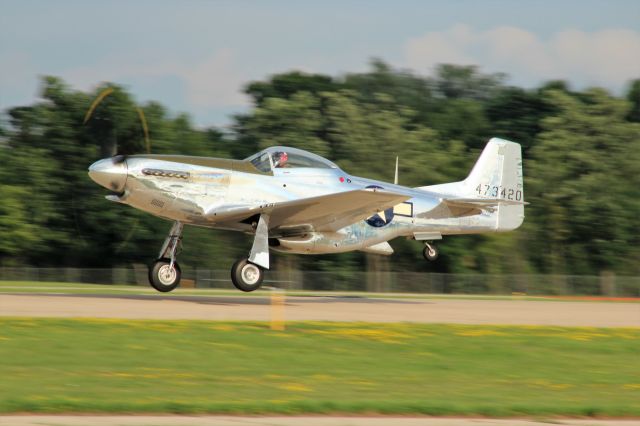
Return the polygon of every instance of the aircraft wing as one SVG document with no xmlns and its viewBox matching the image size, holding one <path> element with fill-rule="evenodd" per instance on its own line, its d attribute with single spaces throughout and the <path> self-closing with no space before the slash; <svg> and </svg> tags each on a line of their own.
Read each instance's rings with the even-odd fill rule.
<svg viewBox="0 0 640 426">
<path fill-rule="evenodd" d="M 433 209 L 420 215 L 421 218 L 438 219 L 469 216 L 480 214 L 484 211 L 492 212 L 501 205 L 524 205 L 529 203 L 521 201 L 510 200 L 495 198 L 449 198 L 447 199 L 442 199 L 441 203 Z"/>
<path fill-rule="evenodd" d="M 208 212 L 207 217 L 223 228 L 227 226 L 233 228 L 235 224 L 242 223 L 256 215 L 265 213 L 269 215 L 269 223 L 270 233 L 294 234 L 298 232 L 311 231 L 335 231 L 384 210 L 394 206 L 410 198 L 408 195 L 378 190 L 355 190 L 295 200 L 252 206 L 237 206 Z"/>
</svg>

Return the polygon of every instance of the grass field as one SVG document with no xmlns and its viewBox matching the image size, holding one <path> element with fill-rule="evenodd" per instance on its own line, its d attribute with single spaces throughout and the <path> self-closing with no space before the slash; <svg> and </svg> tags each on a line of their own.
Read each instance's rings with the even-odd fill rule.
<svg viewBox="0 0 640 426">
<path fill-rule="evenodd" d="M 0 412 L 87 412 L 256 413 L 360 413 L 511 416 L 640 416 L 640 329 L 393 324 L 292 322 L 284 332 L 271 331 L 265 323 L 232 322 L 1 318 L 0 329 Z"/>
</svg>

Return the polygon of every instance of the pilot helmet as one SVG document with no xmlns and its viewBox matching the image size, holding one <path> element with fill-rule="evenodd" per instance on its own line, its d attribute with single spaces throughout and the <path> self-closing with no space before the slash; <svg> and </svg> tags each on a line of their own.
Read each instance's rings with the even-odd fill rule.
<svg viewBox="0 0 640 426">
<path fill-rule="evenodd" d="M 276 167 L 283 167 L 286 163 L 288 159 L 288 154 L 285 152 L 276 152 L 274 155 L 274 162 Z"/>
</svg>

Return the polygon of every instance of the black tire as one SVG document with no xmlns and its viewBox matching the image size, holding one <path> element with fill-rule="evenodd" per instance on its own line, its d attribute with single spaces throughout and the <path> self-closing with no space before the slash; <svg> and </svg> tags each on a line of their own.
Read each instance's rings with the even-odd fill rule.
<svg viewBox="0 0 640 426">
<path fill-rule="evenodd" d="M 425 246 L 423 250 L 423 256 L 426 260 L 430 261 L 434 261 L 438 258 L 439 254 L 438 250 L 435 246 L 431 245 L 432 246 Z"/>
<path fill-rule="evenodd" d="M 256 290 L 261 286 L 264 276 L 264 272 L 263 268 L 248 261 L 248 259 L 240 259 L 234 263 L 231 269 L 231 279 L 235 287 L 240 290 L 246 292 L 250 292 Z"/>
<path fill-rule="evenodd" d="M 173 268 L 173 272 L 169 272 L 170 259 L 163 258 L 155 261 L 149 268 L 149 282 L 153 288 L 160 292 L 169 292 L 175 289 L 179 284 L 181 276 L 181 270 L 178 263 L 174 261 Z"/>
</svg>

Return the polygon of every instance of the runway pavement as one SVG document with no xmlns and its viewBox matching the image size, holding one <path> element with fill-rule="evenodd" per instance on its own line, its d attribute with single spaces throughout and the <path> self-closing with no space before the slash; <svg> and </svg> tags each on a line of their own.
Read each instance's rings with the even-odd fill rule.
<svg viewBox="0 0 640 426">
<path fill-rule="evenodd" d="M 501 300 L 430 299 L 387 299 L 360 297 L 325 296 L 321 297 L 286 297 L 284 316 L 287 321 L 298 320 L 396 322 L 483 324 L 506 324 L 610 327 L 640 327 L 640 303 Z M 27 294 L 0 294 L 0 316 L 125 318 L 132 319 L 186 319 L 209 320 L 270 320 L 272 312 L 269 297 L 235 296 L 193 296 L 187 293 L 168 296 L 147 295 Z"/>
</svg>

